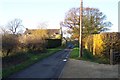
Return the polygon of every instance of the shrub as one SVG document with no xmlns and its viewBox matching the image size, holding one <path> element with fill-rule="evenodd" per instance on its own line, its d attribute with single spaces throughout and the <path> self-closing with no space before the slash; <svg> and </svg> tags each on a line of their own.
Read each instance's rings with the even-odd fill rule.
<svg viewBox="0 0 120 80">
<path fill-rule="evenodd" d="M 103 54 L 108 57 L 109 57 L 110 48 L 111 50 L 112 48 L 114 52 L 120 52 L 120 33 L 114 33 L 116 32 L 112 33 L 103 33 L 104 37 L 103 39 L 102 39 L 104 43 L 104 47 Z"/>
<path fill-rule="evenodd" d="M 103 35 L 99 34 L 95 34 L 93 37 L 93 54 L 96 55 L 103 55 L 101 54 L 104 48 L 104 43 L 102 39 L 103 39 Z"/>
<path fill-rule="evenodd" d="M 35 31 L 31 31 L 31 34 L 28 35 L 26 34 L 19 35 L 9 34 L 8 33 L 3 35 L 2 38 L 2 56 L 5 56 L 3 57 L 15 54 L 19 52 L 35 51 L 40 51 L 38 52 L 43 51 L 45 51 L 46 47 L 46 43 L 45 39 L 47 35 L 47 32 L 43 30 L 38 30 L 40 31 L 36 30 Z"/>
<path fill-rule="evenodd" d="M 115 32 L 117 33 L 114 32 L 112 33 L 106 33 L 96 34 L 88 36 L 83 39 L 84 45 L 84 47 L 94 54 L 95 55 L 104 56 L 109 57 L 110 48 L 111 50 L 112 48 L 114 52 L 120 52 L 120 33 Z"/>
<path fill-rule="evenodd" d="M 6 56 L 11 55 L 10 52 L 11 54 L 14 50 L 15 53 L 16 49 L 17 45 L 18 47 L 18 40 L 16 35 L 10 34 L 6 34 L 2 36 L 2 56 Z"/>
<path fill-rule="evenodd" d="M 92 35 L 85 37 L 83 40 L 83 46 L 91 52 L 93 52 L 93 35 Z"/>
<path fill-rule="evenodd" d="M 32 29 L 29 33 L 31 34 L 26 34 L 19 37 L 19 40 L 21 44 L 21 47 L 20 48 L 27 51 L 44 51 L 46 46 L 46 42 L 45 39 L 47 36 L 47 32 L 44 30 L 33 30 L 32 32 Z"/>
</svg>

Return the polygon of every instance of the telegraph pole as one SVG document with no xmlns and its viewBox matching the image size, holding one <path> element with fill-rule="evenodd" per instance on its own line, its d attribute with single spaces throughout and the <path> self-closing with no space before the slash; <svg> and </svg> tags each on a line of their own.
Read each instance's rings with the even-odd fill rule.
<svg viewBox="0 0 120 80">
<path fill-rule="evenodd" d="M 61 44 L 62 46 L 63 37 L 62 26 L 60 24 L 60 30 L 61 36 L 60 40 L 61 38 Z"/>
<path fill-rule="evenodd" d="M 79 33 L 80 31 L 79 36 L 79 56 L 81 59 L 82 55 L 82 24 L 83 26 L 82 22 L 83 10 L 83 0 L 80 0 L 80 15 L 79 22 L 80 20 L 79 24 L 80 22 L 79 29 L 80 30 Z"/>
</svg>

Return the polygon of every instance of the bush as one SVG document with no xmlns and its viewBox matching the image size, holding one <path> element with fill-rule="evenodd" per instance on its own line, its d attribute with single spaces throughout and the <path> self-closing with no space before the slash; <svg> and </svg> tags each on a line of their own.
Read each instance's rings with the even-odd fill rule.
<svg viewBox="0 0 120 80">
<path fill-rule="evenodd" d="M 92 35 L 85 37 L 83 40 L 83 46 L 88 50 L 91 52 L 93 52 L 93 35 Z"/>
<path fill-rule="evenodd" d="M 82 60 L 94 62 L 102 64 L 109 64 L 109 59 L 105 57 L 95 56 L 90 52 L 86 49 L 83 49 L 83 55 L 81 59 L 79 56 L 79 48 L 74 48 L 70 54 L 70 58 L 80 60 Z"/>
<path fill-rule="evenodd" d="M 43 51 L 44 51 L 46 46 L 46 42 L 45 39 L 47 35 L 47 32 L 43 30 L 32 30 L 28 32 L 31 34 L 26 34 L 19 37 L 19 42 L 20 40 L 21 45 L 20 49 L 27 51 L 40 51 L 38 52 Z"/>
<path fill-rule="evenodd" d="M 103 33 L 104 36 L 102 40 L 103 40 L 104 44 L 104 48 L 103 53 L 105 56 L 109 57 L 110 48 L 111 50 L 112 48 L 114 52 L 120 52 L 120 33 L 105 33 L 107 34 Z"/>
<path fill-rule="evenodd" d="M 16 52 L 16 49 L 18 45 L 18 40 L 16 35 L 10 34 L 6 34 L 2 36 L 2 56 L 7 56 L 12 54 L 9 53 Z"/>
<path fill-rule="evenodd" d="M 11 34 L 6 33 L 8 34 L 3 34 L 2 39 L 2 55 L 0 55 L 4 57 L 7 56 L 17 54 L 19 52 L 23 52 L 32 51 L 32 52 L 36 51 L 40 52 L 43 51 L 41 52 L 45 51 L 46 47 L 46 43 L 45 39 L 47 35 L 47 32 L 43 30 L 38 30 L 40 31 L 36 30 L 34 31 L 32 31 L 31 34 L 28 35 L 26 34 L 19 35 Z"/>
<path fill-rule="evenodd" d="M 94 54 L 94 55 L 103 56 L 109 57 L 110 49 L 113 49 L 114 52 L 120 52 L 120 33 L 115 32 L 117 33 L 114 32 L 112 33 L 106 33 L 96 34 L 88 36 L 83 39 L 84 45 L 84 47 Z"/>
</svg>

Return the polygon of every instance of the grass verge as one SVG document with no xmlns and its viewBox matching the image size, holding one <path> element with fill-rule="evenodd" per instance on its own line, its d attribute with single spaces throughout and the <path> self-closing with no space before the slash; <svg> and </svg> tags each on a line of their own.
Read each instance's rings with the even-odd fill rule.
<svg viewBox="0 0 120 80">
<path fill-rule="evenodd" d="M 70 58 L 78 60 L 82 60 L 89 61 L 102 64 L 109 64 L 109 59 L 108 59 L 104 57 L 100 57 L 92 55 L 92 53 L 85 49 L 83 49 L 83 54 L 82 58 L 79 58 L 79 48 L 74 48 L 71 53 L 70 56 Z"/>
<path fill-rule="evenodd" d="M 10 66 L 6 68 L 3 68 L 2 73 L 2 77 L 5 78 L 6 78 L 15 73 L 26 68 L 31 65 L 43 59 L 48 57 L 61 50 L 63 49 L 61 48 L 54 48 L 52 49 L 48 49 L 47 52 L 40 54 L 27 53 L 27 57 L 30 57 L 28 59 L 23 62 L 19 64 Z"/>
</svg>

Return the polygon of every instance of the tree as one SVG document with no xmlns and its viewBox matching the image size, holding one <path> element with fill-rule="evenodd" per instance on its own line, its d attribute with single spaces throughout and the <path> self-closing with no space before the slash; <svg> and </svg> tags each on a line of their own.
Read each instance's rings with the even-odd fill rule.
<svg viewBox="0 0 120 80">
<path fill-rule="evenodd" d="M 20 19 L 15 19 L 11 21 L 7 24 L 8 29 L 10 30 L 12 34 L 16 34 L 20 31 L 22 30 L 23 25 L 22 24 L 22 20 Z"/>
<path fill-rule="evenodd" d="M 46 48 L 45 49 L 46 45 L 46 40 L 44 40 L 48 37 L 47 30 L 41 29 L 27 29 L 25 33 L 27 35 L 23 35 L 19 37 L 19 39 L 20 43 L 24 44 L 20 46 L 23 48 L 26 48 L 31 51 L 44 51 Z"/>
<path fill-rule="evenodd" d="M 95 34 L 106 31 L 107 30 L 109 30 L 109 28 L 112 24 L 111 22 L 107 22 L 106 19 L 106 14 L 105 16 L 102 12 L 101 13 L 99 9 L 95 8 L 91 8 L 87 7 L 88 8 L 83 8 L 83 31 L 84 35 L 82 36 L 86 37 L 84 36 L 91 34 Z M 59 24 L 62 24 L 62 26 L 68 27 L 71 29 L 67 31 L 69 32 L 68 33 L 72 34 L 72 37 L 75 38 L 79 38 L 79 24 L 80 26 L 79 20 L 80 16 L 79 11 L 80 13 L 79 9 L 80 10 L 79 8 L 73 8 L 69 10 L 66 15 L 64 21 Z"/>
<path fill-rule="evenodd" d="M 2 36 L 2 54 L 3 52 L 2 56 L 4 57 L 5 56 L 9 56 L 11 52 L 17 48 L 19 40 L 18 42 L 18 40 L 17 36 L 12 34 L 5 34 L 3 35 Z"/>
<path fill-rule="evenodd" d="M 8 34 L 9 32 L 2 26 L 0 26 L 1 27 L 0 30 L 2 35 Z"/>
</svg>

